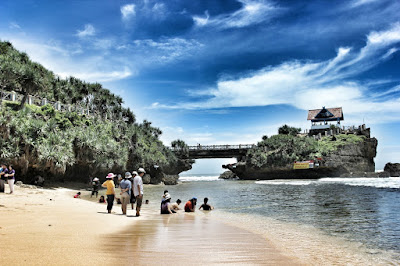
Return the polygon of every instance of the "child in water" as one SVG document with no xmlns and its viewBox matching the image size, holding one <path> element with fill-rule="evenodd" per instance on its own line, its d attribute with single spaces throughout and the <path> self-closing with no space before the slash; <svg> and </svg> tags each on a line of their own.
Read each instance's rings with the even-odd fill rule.
<svg viewBox="0 0 400 266">
<path fill-rule="evenodd" d="M 204 211 L 209 211 L 214 209 L 214 207 L 208 204 L 208 198 L 206 198 L 208 197 L 204 198 L 204 203 L 200 206 L 199 211 L 202 207 Z"/>
<path fill-rule="evenodd" d="M 105 199 L 103 195 L 102 195 L 99 200 L 99 203 L 105 203 Z"/>
<path fill-rule="evenodd" d="M 76 196 L 75 194 L 74 197 L 75 198 L 80 198 L 81 192 L 77 192 Z"/>
</svg>

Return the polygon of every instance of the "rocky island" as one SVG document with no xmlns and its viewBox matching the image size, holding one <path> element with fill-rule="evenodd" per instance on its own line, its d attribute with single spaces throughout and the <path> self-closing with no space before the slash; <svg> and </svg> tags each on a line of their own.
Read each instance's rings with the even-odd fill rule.
<svg viewBox="0 0 400 266">
<path fill-rule="evenodd" d="M 246 156 L 239 158 L 237 163 L 222 166 L 241 179 L 259 180 L 272 179 L 305 179 L 327 177 L 350 176 L 376 176 L 374 159 L 376 155 L 378 140 L 370 135 L 370 129 L 363 125 L 356 127 L 340 127 L 340 122 L 343 118 L 343 112 L 341 108 L 324 108 L 309 111 L 308 120 L 312 121 L 312 129 L 305 133 L 300 133 L 301 129 L 285 125 L 278 129 L 278 134 L 270 137 L 264 136 L 261 141 L 247 152 Z M 226 178 L 230 173 L 223 173 Z M 328 123 L 332 121 L 336 123 Z"/>
</svg>

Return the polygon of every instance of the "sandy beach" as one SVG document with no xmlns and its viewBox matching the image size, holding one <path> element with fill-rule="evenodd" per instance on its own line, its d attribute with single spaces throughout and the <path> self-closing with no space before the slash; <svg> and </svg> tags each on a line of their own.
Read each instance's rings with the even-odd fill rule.
<svg viewBox="0 0 400 266">
<path fill-rule="evenodd" d="M 30 189 L 17 186 L 14 194 L 0 194 L 0 244 L 3 248 L 1 252 L 1 265 L 89 265 L 93 263 L 107 265 L 118 263 L 126 263 L 140 265 L 188 265 L 211 264 L 242 264 L 298 265 L 297 261 L 284 255 L 262 236 L 224 223 L 216 219 L 212 219 L 206 215 L 180 213 L 173 215 L 159 215 L 157 210 L 144 205 L 141 217 L 134 217 L 133 210 L 128 210 L 128 217 L 121 215 L 120 205 L 114 205 L 113 214 L 106 214 L 106 205 L 81 199 L 73 199 L 75 190 L 61 188 L 55 189 Z M 83 191 L 84 196 L 90 193 Z"/>
</svg>

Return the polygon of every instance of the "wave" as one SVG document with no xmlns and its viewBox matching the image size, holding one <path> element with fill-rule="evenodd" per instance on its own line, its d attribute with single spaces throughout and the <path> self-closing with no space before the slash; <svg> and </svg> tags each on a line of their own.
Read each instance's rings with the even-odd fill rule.
<svg viewBox="0 0 400 266">
<path fill-rule="evenodd" d="M 361 177 L 359 178 L 323 178 L 316 180 L 276 180 L 256 181 L 255 184 L 272 185 L 287 185 L 300 186 L 317 185 L 329 183 L 332 184 L 332 183 L 341 184 L 352 186 L 359 186 L 381 188 L 387 188 L 400 189 L 400 177 L 378 178 L 365 178 Z"/>
<path fill-rule="evenodd" d="M 218 181 L 222 179 L 219 179 L 219 176 L 201 176 L 197 175 L 195 176 L 180 176 L 178 180 L 178 181 L 185 182 L 205 181 Z"/>
<path fill-rule="evenodd" d="M 318 180 L 318 182 L 323 183 L 342 183 L 346 185 L 355 186 L 364 186 L 368 187 L 385 188 L 390 188 L 399 189 L 400 187 L 400 177 L 390 177 L 388 178 L 323 178 Z"/>
<path fill-rule="evenodd" d="M 254 183 L 258 184 L 275 185 L 287 185 L 304 186 L 309 185 L 313 183 L 315 183 L 315 181 L 301 180 L 268 180 L 264 181 L 257 181 Z"/>
</svg>

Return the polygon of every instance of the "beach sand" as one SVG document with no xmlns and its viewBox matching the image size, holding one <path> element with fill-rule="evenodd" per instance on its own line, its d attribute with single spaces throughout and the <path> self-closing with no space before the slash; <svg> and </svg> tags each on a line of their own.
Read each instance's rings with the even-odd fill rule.
<svg viewBox="0 0 400 266">
<path fill-rule="evenodd" d="M 134 217 L 134 212 L 128 208 L 128 217 L 121 214 L 120 205 L 114 205 L 114 214 L 106 214 L 106 205 L 74 198 L 75 190 L 63 189 L 30 189 L 17 186 L 13 195 L 0 193 L 0 265 L 84 265 L 97 264 L 108 265 L 119 263 L 125 263 L 139 265 L 161 265 L 240 264 L 258 265 L 262 264 L 279 265 L 294 265 L 298 264 L 293 258 L 289 258 L 276 249 L 274 245 L 261 236 L 225 223 L 201 213 L 190 214 L 180 213 L 172 215 L 159 215 L 158 211 L 144 205 L 141 217 Z M 90 192 L 83 192 L 84 196 Z"/>
</svg>

